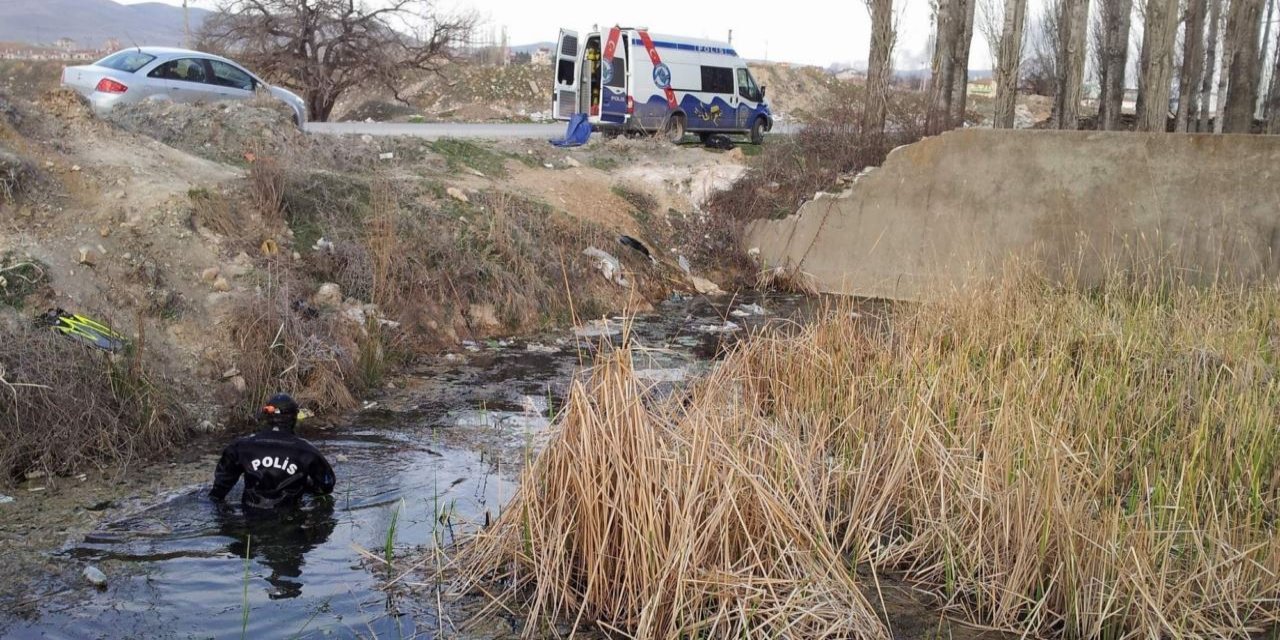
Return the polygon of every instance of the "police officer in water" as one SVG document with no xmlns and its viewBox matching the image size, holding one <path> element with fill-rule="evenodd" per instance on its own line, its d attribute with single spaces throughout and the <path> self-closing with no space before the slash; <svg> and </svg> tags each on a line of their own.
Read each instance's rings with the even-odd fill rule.
<svg viewBox="0 0 1280 640">
<path fill-rule="evenodd" d="M 213 486 L 208 495 L 214 500 L 221 503 L 243 474 L 245 483 L 241 502 L 246 509 L 271 510 L 278 507 L 296 505 L 304 494 L 327 495 L 333 491 L 336 480 L 331 466 L 314 446 L 294 433 L 298 419 L 299 406 L 288 394 L 277 394 L 270 399 L 262 411 L 265 428 L 253 434 L 236 440 L 226 447 L 216 468 Z"/>
</svg>

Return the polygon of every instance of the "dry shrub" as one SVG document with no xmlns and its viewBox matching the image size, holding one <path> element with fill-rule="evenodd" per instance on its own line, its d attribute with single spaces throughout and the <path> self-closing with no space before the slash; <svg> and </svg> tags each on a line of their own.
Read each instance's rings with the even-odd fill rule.
<svg viewBox="0 0 1280 640">
<path fill-rule="evenodd" d="M 723 411 L 698 402 L 690 415 L 681 415 L 675 404 L 651 411 L 632 371 L 628 349 L 608 355 L 587 384 L 574 384 L 557 433 L 543 454 L 522 475 L 519 492 L 496 523 L 475 540 L 460 560 L 465 570 L 460 587 L 501 584 L 527 608 L 526 638 L 544 635 L 558 621 L 572 622 L 575 630 L 597 627 L 643 638 L 724 637 L 843 638 L 887 635 L 863 595 L 856 575 L 830 543 L 831 533 L 822 526 L 826 498 L 812 479 L 825 464 L 826 452 L 800 441 L 781 437 L 770 423 L 743 412 Z"/>
<path fill-rule="evenodd" d="M 12 203 L 24 192 L 35 175 L 35 170 L 30 163 L 21 157 L 0 147 L 0 204 Z"/>
<path fill-rule="evenodd" d="M 1280 293 L 1274 285 L 1192 288 L 1174 279 L 1118 274 L 1094 290 L 1059 287 L 1027 273 L 1012 273 L 993 286 L 894 311 L 882 327 L 853 324 L 847 308 L 836 309 L 795 337 L 759 337 L 734 353 L 682 402 L 643 407 L 623 354 L 616 354 L 588 386 L 578 385 L 548 448 L 522 477 L 520 491 L 500 519 L 463 553 L 464 587 L 480 584 L 523 601 L 531 618 L 528 636 L 554 618 L 618 626 L 638 637 L 815 637 L 839 593 L 845 637 L 880 635 L 846 575 L 855 564 L 900 576 L 932 592 L 956 615 L 1037 638 L 1247 637 L 1280 622 L 1280 432 L 1275 427 L 1280 410 Z"/>
<path fill-rule="evenodd" d="M 117 469 L 162 456 L 187 438 L 190 419 L 182 402 L 186 395 L 163 374 L 146 366 L 149 361 L 145 353 L 131 352 L 118 357 L 86 346 L 47 328 L 17 326 L 0 341 L 0 484 L 5 484 L 31 470 L 64 475 L 95 467 Z"/>
<path fill-rule="evenodd" d="M 360 326 L 343 317 L 341 313 L 320 313 L 305 303 L 312 291 L 296 281 L 296 276 L 279 263 L 268 266 L 270 280 L 261 294 L 242 298 L 230 310 L 226 322 L 231 340 L 237 350 L 236 365 L 246 380 L 248 391 L 243 418 L 251 418 L 262 398 L 281 391 L 290 393 L 317 412 L 346 410 L 356 405 L 355 395 L 367 389 L 367 381 L 360 373 L 360 366 L 364 344 Z"/>
<path fill-rule="evenodd" d="M 882 136 L 865 134 L 860 127 L 863 101 L 846 99 L 839 93 L 827 97 L 814 115 L 796 135 L 771 139 L 749 171 L 730 189 L 719 192 L 708 202 L 706 215 L 698 218 L 685 235 L 693 240 L 690 257 L 695 265 L 735 269 L 741 273 L 753 273 L 751 262 L 744 253 L 743 232 L 750 221 L 763 218 L 777 218 L 793 214 L 818 192 L 835 189 L 842 177 L 881 163 L 892 148 L 918 140 L 924 130 L 916 122 L 923 122 L 924 104 L 913 93 L 895 92 L 890 106 L 888 133 Z"/>
<path fill-rule="evenodd" d="M 254 210 L 258 212 L 266 223 L 274 224 L 282 221 L 285 198 L 285 190 L 288 180 L 288 170 L 279 159 L 273 156 L 253 155 L 249 167 L 249 195 Z"/>
<path fill-rule="evenodd" d="M 244 221 L 237 219 L 231 200 L 224 194 L 218 191 L 211 191 L 204 189 L 191 189 L 188 193 L 188 197 L 192 205 L 191 223 L 193 228 L 198 229 L 202 227 L 224 237 L 238 237 L 244 232 Z"/>
<path fill-rule="evenodd" d="M 818 295 L 820 291 L 818 283 L 815 277 L 796 266 L 770 268 L 761 271 L 757 274 L 755 286 L 757 290 L 762 290 L 810 295 Z"/>
</svg>

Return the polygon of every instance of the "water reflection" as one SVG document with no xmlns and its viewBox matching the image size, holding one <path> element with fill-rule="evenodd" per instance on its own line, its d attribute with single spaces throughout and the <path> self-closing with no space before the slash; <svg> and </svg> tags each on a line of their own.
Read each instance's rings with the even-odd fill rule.
<svg viewBox="0 0 1280 640">
<path fill-rule="evenodd" d="M 334 500 L 326 495 L 307 504 L 267 511 L 222 504 L 217 505 L 216 514 L 220 535 L 233 539 L 227 548 L 236 557 L 254 560 L 271 572 L 264 577 L 270 586 L 267 590 L 268 597 L 273 600 L 293 598 L 303 594 L 302 569 L 307 553 L 326 542 L 333 533 L 337 523 L 334 513 Z"/>
</svg>

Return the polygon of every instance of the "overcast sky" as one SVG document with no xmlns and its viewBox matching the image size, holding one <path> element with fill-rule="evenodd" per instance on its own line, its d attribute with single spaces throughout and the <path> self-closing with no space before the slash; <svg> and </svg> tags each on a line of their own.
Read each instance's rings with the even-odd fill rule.
<svg viewBox="0 0 1280 640">
<path fill-rule="evenodd" d="M 485 30 L 507 27 L 511 45 L 554 40 L 560 26 L 588 31 L 595 22 L 604 27 L 617 23 L 630 26 L 646 26 L 654 32 L 724 40 L 732 28 L 735 47 L 743 57 L 828 66 L 833 63 L 866 61 L 869 43 L 869 17 L 864 0 L 787 0 L 783 2 L 754 3 L 696 2 L 688 0 L 655 0 L 621 3 L 613 10 L 594 17 L 560 2 L 531 2 L 527 0 L 448 0 L 453 8 L 472 8 L 486 20 Z M 904 70 L 921 68 L 927 64 L 925 52 L 930 26 L 927 0 L 895 0 L 895 6 L 900 8 L 898 45 L 895 51 L 896 66 Z M 989 68 L 989 55 L 983 37 L 975 33 L 970 62 L 971 68 Z M 214 0 L 192 0 L 192 6 L 214 8 Z M 159 0 L 180 6 L 182 0 Z M 756 7 L 771 7 L 774 11 L 756 10 Z M 148 0 L 117 0 L 128 3 Z"/>
</svg>

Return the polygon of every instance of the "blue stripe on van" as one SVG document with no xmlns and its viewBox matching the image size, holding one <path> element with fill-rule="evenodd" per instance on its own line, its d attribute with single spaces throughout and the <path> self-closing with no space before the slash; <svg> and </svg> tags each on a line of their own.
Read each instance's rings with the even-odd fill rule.
<svg viewBox="0 0 1280 640">
<path fill-rule="evenodd" d="M 727 55 L 737 57 L 738 55 L 734 49 L 725 47 L 698 45 L 655 40 L 653 43 L 656 48 L 674 49 L 678 50 L 700 52 L 723 55 Z M 643 47 L 643 42 L 638 38 L 633 38 L 632 45 Z"/>
</svg>

